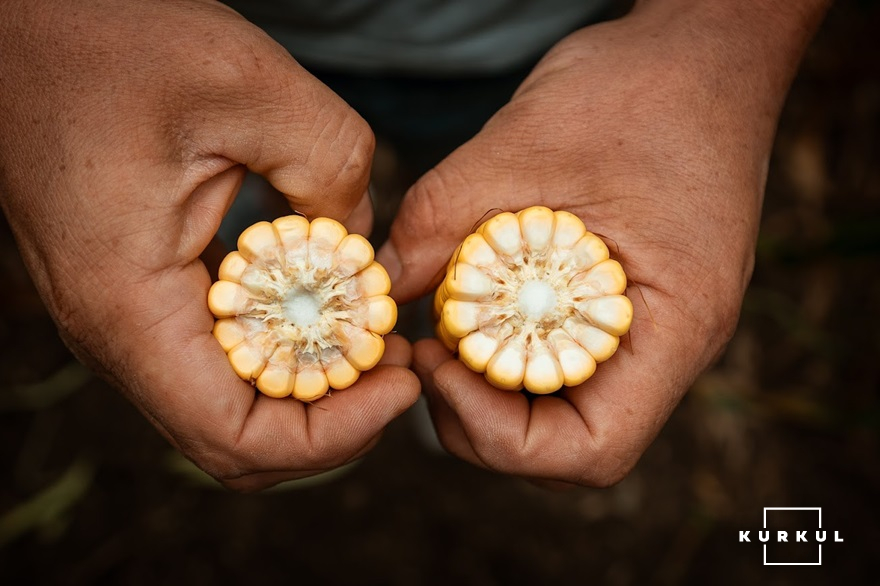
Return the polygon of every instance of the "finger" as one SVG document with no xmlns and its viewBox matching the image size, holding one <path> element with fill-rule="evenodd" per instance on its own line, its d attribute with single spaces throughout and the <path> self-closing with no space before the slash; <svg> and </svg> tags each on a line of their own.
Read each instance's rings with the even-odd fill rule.
<svg viewBox="0 0 880 586">
<path fill-rule="evenodd" d="M 595 486 L 612 486 L 626 475 L 653 439 L 702 366 L 694 366 L 693 357 L 701 351 L 697 337 L 684 343 L 655 316 L 655 321 L 641 318 L 632 326 L 641 342 L 633 352 L 621 351 L 601 366 L 593 377 L 583 384 L 551 396 L 538 396 L 530 402 L 523 393 L 502 391 L 494 388 L 458 361 L 449 361 L 439 366 L 434 375 L 436 390 L 455 415 L 479 463 L 499 471 L 520 476 Z"/>
<path fill-rule="evenodd" d="M 331 469 L 317 469 L 315 470 L 297 470 L 265 472 L 250 474 L 234 479 L 228 479 L 221 482 L 225 487 L 238 492 L 251 493 L 267 489 L 284 482 L 298 480 L 327 472 Z M 341 465 L 345 465 L 354 462 L 363 457 L 377 445 L 383 434 L 380 432 L 348 461 Z"/>
<path fill-rule="evenodd" d="M 197 149 L 206 155 L 219 156 L 244 165 L 267 178 L 271 184 L 288 198 L 292 208 L 310 218 L 324 216 L 346 222 L 367 191 L 375 139 L 367 123 L 339 97 L 293 60 L 287 52 L 254 26 L 253 34 L 244 39 L 236 37 L 232 46 L 207 64 L 196 95 L 205 102 L 205 107 L 192 115 L 186 132 Z"/>
<path fill-rule="evenodd" d="M 348 218 L 342 222 L 350 233 L 358 233 L 368 238 L 372 230 L 374 217 L 373 204 L 369 188 L 363 195 L 361 200 L 352 211 Z"/>
<path fill-rule="evenodd" d="M 400 302 L 405 303 L 421 296 L 435 287 L 442 278 L 442 271 L 458 244 L 485 219 L 500 211 L 518 211 L 533 204 L 544 203 L 537 194 L 529 191 L 527 186 L 511 183 L 512 174 L 503 171 L 499 176 L 488 170 L 493 167 L 493 161 L 486 161 L 482 153 L 495 152 L 496 147 L 483 136 L 479 135 L 458 149 L 410 188 L 392 225 L 389 239 L 377 254 L 377 259 L 387 270 L 392 282 L 392 296 Z"/>
<path fill-rule="evenodd" d="M 487 468 L 474 451 L 469 440 L 457 415 L 449 406 L 443 397 L 438 391 L 434 382 L 434 373 L 441 365 L 454 359 L 450 353 L 435 339 L 425 339 L 416 343 L 414 347 L 414 369 L 421 382 L 423 391 L 428 401 L 428 406 L 438 439 L 443 447 L 451 454 L 465 461 L 482 467 Z"/>
<path fill-rule="evenodd" d="M 312 404 L 304 405 L 292 400 L 279 401 L 259 395 L 241 430 L 239 449 L 246 454 L 261 451 L 259 460 L 252 463 L 260 469 L 277 470 L 291 467 L 291 462 L 296 462 L 296 468 L 314 469 L 338 467 L 357 456 L 389 422 L 407 410 L 419 397 L 419 386 L 415 375 L 408 369 L 395 366 L 379 366 L 369 372 L 365 372 L 353 386 L 333 393 Z M 267 433 L 271 440 L 267 443 Z"/>
<path fill-rule="evenodd" d="M 229 252 L 227 248 L 220 238 L 214 236 L 205 249 L 199 256 L 199 258 L 205 266 L 209 273 L 212 277 L 218 275 L 220 265 L 225 257 Z"/>
<path fill-rule="evenodd" d="M 413 354 L 411 346 L 407 340 L 401 336 L 396 334 L 389 334 L 384 337 L 385 345 L 385 351 L 379 362 L 380 365 L 391 365 L 409 368 L 412 362 L 412 358 Z"/>
<path fill-rule="evenodd" d="M 476 212 L 484 204 L 479 203 L 483 198 L 463 185 L 451 185 L 438 179 L 445 163 L 421 179 L 409 190 L 391 227 L 390 238 L 377 252 L 377 259 L 387 270 L 392 282 L 391 294 L 399 303 L 405 303 L 421 296 L 437 285 L 442 278 L 442 271 L 457 245 L 464 239 L 485 210 Z"/>
<path fill-rule="evenodd" d="M 525 479 L 530 483 L 540 488 L 553 492 L 566 492 L 571 490 L 577 486 L 577 484 L 566 482 L 542 479 Z"/>
</svg>

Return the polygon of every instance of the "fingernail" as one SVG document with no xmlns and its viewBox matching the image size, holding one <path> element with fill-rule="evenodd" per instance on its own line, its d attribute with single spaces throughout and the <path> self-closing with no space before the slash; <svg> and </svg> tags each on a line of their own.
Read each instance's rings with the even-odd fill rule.
<svg viewBox="0 0 880 586">
<path fill-rule="evenodd" d="M 402 264 L 399 256 L 395 248 L 389 240 L 380 249 L 376 256 L 376 260 L 386 269 L 392 284 L 399 278 L 402 273 Z"/>
</svg>

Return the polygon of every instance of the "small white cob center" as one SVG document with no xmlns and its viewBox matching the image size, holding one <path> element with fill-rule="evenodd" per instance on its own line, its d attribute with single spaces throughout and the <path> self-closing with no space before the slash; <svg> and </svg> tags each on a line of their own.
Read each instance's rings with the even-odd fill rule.
<svg viewBox="0 0 880 586">
<path fill-rule="evenodd" d="M 517 299 L 517 303 L 519 310 L 527 320 L 539 321 L 549 314 L 555 309 L 557 302 L 557 296 L 551 285 L 541 280 L 528 280 L 520 287 Z"/>
<path fill-rule="evenodd" d="M 321 314 L 322 304 L 313 293 L 303 289 L 295 289 L 283 300 L 282 305 L 284 318 L 294 325 L 300 327 L 308 327 L 317 323 Z"/>
</svg>

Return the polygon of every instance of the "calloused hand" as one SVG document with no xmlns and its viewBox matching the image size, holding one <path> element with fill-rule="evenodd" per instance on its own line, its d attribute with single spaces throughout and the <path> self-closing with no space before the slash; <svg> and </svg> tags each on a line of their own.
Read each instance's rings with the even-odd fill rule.
<svg viewBox="0 0 880 586">
<path fill-rule="evenodd" d="M 385 363 L 363 376 L 355 386 L 312 405 L 263 397 L 234 374 L 221 347 L 211 335 L 213 319 L 205 303 L 211 278 L 199 256 L 209 245 L 248 168 L 265 176 L 301 213 L 334 217 L 358 232 L 369 230 L 371 215 L 366 192 L 374 139 L 368 125 L 338 97 L 302 69 L 280 46 L 223 4 L 197 0 L 152 1 L 118 0 L 72 3 L 61 0 L 9 1 L 0 5 L 0 199 L 31 273 L 65 340 L 75 353 L 114 382 L 177 448 L 225 485 L 240 490 L 254 490 L 337 466 L 361 455 L 374 444 L 386 423 L 410 406 L 418 396 L 418 380 L 408 369 L 412 350 L 402 338 L 388 337 Z"/>
<path fill-rule="evenodd" d="M 389 268 L 397 301 L 409 301 L 431 290 L 456 246 L 492 207 L 513 212 L 535 204 L 571 211 L 583 219 L 589 230 L 603 236 L 624 267 L 633 286 L 626 290 L 636 309 L 629 341 L 584 384 L 530 400 L 525 394 L 499 391 L 450 355 L 436 340 L 417 342 L 414 357 L 441 441 L 450 452 L 476 465 L 533 479 L 598 486 L 612 485 L 626 475 L 661 428 L 695 377 L 717 357 L 734 331 L 742 299 L 751 271 L 765 176 L 778 113 L 803 47 L 822 11 L 760 9 L 746 16 L 719 3 L 649 2 L 621 20 L 583 29 L 557 45 L 478 135 L 429 172 L 410 190 L 379 259 Z M 753 18 L 761 24 L 749 29 L 742 20 Z M 668 11 L 673 4 L 687 4 L 686 9 Z"/>
</svg>

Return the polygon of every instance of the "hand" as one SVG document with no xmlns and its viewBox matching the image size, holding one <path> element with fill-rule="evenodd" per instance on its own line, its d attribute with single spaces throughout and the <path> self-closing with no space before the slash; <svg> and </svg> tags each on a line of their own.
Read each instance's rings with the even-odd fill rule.
<svg viewBox="0 0 880 586">
<path fill-rule="evenodd" d="M 279 45 L 220 3 L 190 0 L 168 2 L 112 1 L 84 3 L 13 1 L 0 4 L 0 109 L 0 189 L 2 204 L 39 290 L 72 351 L 115 383 L 177 448 L 230 488 L 253 490 L 341 465 L 361 455 L 374 444 L 386 423 L 416 401 L 419 383 L 407 368 L 411 350 L 401 338 L 388 338 L 385 364 L 364 375 L 356 385 L 314 405 L 265 398 L 235 376 L 219 344 L 211 336 L 213 321 L 205 302 L 212 278 L 198 257 L 211 241 L 248 168 L 265 176 L 303 214 L 334 217 L 361 231 L 370 229 L 369 201 L 365 199 L 374 139 L 366 123 L 333 93 L 299 67 Z"/>
<path fill-rule="evenodd" d="M 454 248 L 492 207 L 513 212 L 536 204 L 577 213 L 590 230 L 603 236 L 624 267 L 632 284 L 627 292 L 636 309 L 629 341 L 583 385 L 529 400 L 524 394 L 498 391 L 430 339 L 416 344 L 415 365 L 424 385 L 440 440 L 450 452 L 476 465 L 529 478 L 597 486 L 611 485 L 625 476 L 658 432 L 695 377 L 717 357 L 734 331 L 743 294 L 751 273 L 764 182 L 776 120 L 809 27 L 788 15 L 752 14 L 791 45 L 771 50 L 765 28 L 747 43 L 734 19 L 714 5 L 666 13 L 662 3 L 647 3 L 624 19 L 581 30 L 554 48 L 481 132 L 422 178 L 407 195 L 380 259 L 392 274 L 393 294 L 402 303 L 434 289 Z"/>
</svg>

